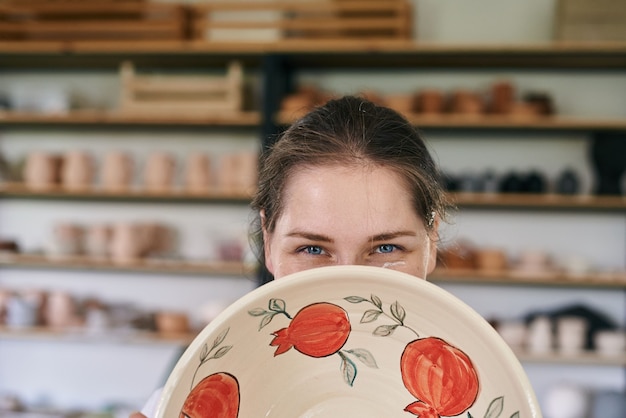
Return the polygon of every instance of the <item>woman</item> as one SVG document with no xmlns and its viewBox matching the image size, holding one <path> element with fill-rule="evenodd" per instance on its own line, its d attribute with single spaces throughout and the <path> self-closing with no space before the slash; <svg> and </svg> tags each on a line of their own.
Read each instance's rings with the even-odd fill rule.
<svg viewBox="0 0 626 418">
<path fill-rule="evenodd" d="M 331 101 L 312 111 L 289 127 L 271 149 L 262 156 L 258 191 L 251 205 L 260 216 L 254 232 L 262 260 L 270 274 L 277 279 L 291 273 L 328 265 L 367 265 L 391 268 L 425 279 L 436 265 L 437 228 L 439 221 L 445 214 L 445 203 L 438 170 L 420 135 L 404 118 L 394 111 L 359 98 L 350 96 Z M 153 413 L 153 407 L 143 409 L 149 417 Z M 130 418 L 144 417 L 138 413 Z"/>
</svg>

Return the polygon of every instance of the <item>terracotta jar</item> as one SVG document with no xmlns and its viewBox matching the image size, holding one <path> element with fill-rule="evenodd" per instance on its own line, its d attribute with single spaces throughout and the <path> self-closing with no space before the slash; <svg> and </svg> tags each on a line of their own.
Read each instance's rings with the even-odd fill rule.
<svg viewBox="0 0 626 418">
<path fill-rule="evenodd" d="M 172 189 L 175 175 L 176 162 L 173 156 L 165 152 L 153 152 L 147 159 L 144 172 L 144 186 L 151 191 L 166 191 Z"/>
<path fill-rule="evenodd" d="M 102 166 L 102 185 L 104 189 L 112 191 L 119 191 L 129 189 L 132 183 L 134 175 L 134 163 L 132 158 L 128 153 L 117 151 L 106 153 Z"/>
<path fill-rule="evenodd" d="M 124 264 L 136 262 L 140 258 L 144 248 L 145 242 L 140 225 L 129 223 L 118 223 L 113 226 L 112 235 L 109 251 L 112 261 L 120 264 Z"/>
<path fill-rule="evenodd" d="M 453 113 L 468 115 L 479 115 L 484 113 L 485 109 L 484 101 L 479 94 L 468 90 L 460 89 L 453 92 L 450 101 L 450 111 Z"/>
<path fill-rule="evenodd" d="M 416 97 L 416 108 L 419 113 L 428 114 L 439 114 L 444 112 L 445 103 L 445 99 L 444 95 L 441 91 L 433 89 L 425 89 L 420 91 Z"/>
<path fill-rule="evenodd" d="M 72 151 L 65 154 L 61 172 L 61 182 L 64 187 L 70 189 L 86 189 L 91 187 L 94 177 L 95 168 L 93 159 L 91 155 L 82 151 Z"/>
<path fill-rule="evenodd" d="M 57 184 L 59 176 L 60 161 L 57 155 L 46 152 L 39 151 L 30 153 L 27 156 L 23 172 L 23 177 L 27 186 L 36 189 L 45 189 L 53 187 Z"/>
<path fill-rule="evenodd" d="M 48 295 L 46 310 L 46 321 L 49 326 L 56 328 L 68 327 L 77 324 L 76 309 L 75 302 L 71 295 L 65 292 L 59 292 L 53 292 Z"/>
<path fill-rule="evenodd" d="M 188 192 L 197 193 L 206 192 L 210 189 L 212 181 L 211 166 L 211 161 L 209 155 L 202 153 L 194 153 L 189 155 L 186 162 L 185 171 L 185 187 Z"/>
<path fill-rule="evenodd" d="M 96 224 L 88 227 L 86 231 L 85 246 L 86 253 L 91 257 L 96 258 L 104 258 L 108 257 L 110 244 L 112 237 L 112 229 L 110 225 L 102 224 Z"/>
<path fill-rule="evenodd" d="M 52 238 L 49 244 L 48 250 L 48 254 L 53 257 L 62 257 L 73 256 L 81 254 L 83 251 L 84 229 L 79 225 L 71 223 L 62 222 L 53 225 Z"/>
<path fill-rule="evenodd" d="M 515 101 L 515 87 L 510 81 L 500 81 L 491 85 L 491 112 L 497 114 L 506 114 L 510 113 Z"/>
</svg>

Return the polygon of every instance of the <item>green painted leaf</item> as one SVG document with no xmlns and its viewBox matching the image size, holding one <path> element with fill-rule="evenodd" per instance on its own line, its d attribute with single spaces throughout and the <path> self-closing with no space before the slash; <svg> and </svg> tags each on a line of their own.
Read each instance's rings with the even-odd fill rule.
<svg viewBox="0 0 626 418">
<path fill-rule="evenodd" d="M 398 320 L 401 323 L 405 322 L 404 321 L 406 316 L 406 312 L 404 308 L 396 301 L 391 305 L 391 312 L 394 318 Z"/>
<path fill-rule="evenodd" d="M 269 302 L 269 308 L 271 311 L 278 312 L 285 312 L 286 310 L 286 304 L 284 300 L 275 298 L 271 298 Z"/>
<path fill-rule="evenodd" d="M 259 330 L 260 330 L 270 323 L 275 315 L 277 314 L 275 313 L 269 313 L 265 316 L 264 316 L 260 323 Z"/>
<path fill-rule="evenodd" d="M 250 310 L 248 311 L 249 315 L 254 316 L 262 316 L 268 313 L 265 309 L 260 308 L 256 308 L 252 310 Z"/>
<path fill-rule="evenodd" d="M 357 373 L 357 368 L 353 361 L 344 355 L 341 355 L 342 362 L 341 365 L 341 369 L 343 376 L 345 382 L 351 386 L 353 386 Z"/>
<path fill-rule="evenodd" d="M 206 359 L 209 353 L 208 345 L 205 343 L 202 348 L 201 355 L 200 353 L 200 358 L 201 364 Z"/>
<path fill-rule="evenodd" d="M 484 417 L 487 418 L 496 418 L 500 416 L 503 411 L 504 403 L 504 397 L 500 396 L 502 397 L 495 398 L 490 404 Z"/>
<path fill-rule="evenodd" d="M 378 336 L 384 337 L 392 335 L 398 325 L 396 324 L 394 325 L 382 325 L 378 327 L 373 331 L 373 335 Z"/>
<path fill-rule="evenodd" d="M 510 418 L 519 418 L 520 416 L 520 414 L 518 410 L 517 412 L 516 412 L 510 416 L 512 417 Z"/>
<path fill-rule="evenodd" d="M 225 339 L 228 333 L 230 328 L 227 328 L 219 334 L 214 341 L 212 347 L 210 351 L 211 351 L 216 347 L 220 345 Z"/>
<path fill-rule="evenodd" d="M 351 303 L 359 303 L 368 301 L 368 300 L 362 297 L 358 296 L 348 296 L 350 297 L 346 297 L 343 299 Z"/>
<path fill-rule="evenodd" d="M 360 323 L 370 323 L 376 321 L 377 319 L 383 312 L 379 310 L 368 310 L 364 312 L 360 321 Z"/>
<path fill-rule="evenodd" d="M 377 296 L 372 294 L 371 297 L 371 302 L 380 309 L 382 310 L 382 303 L 381 299 Z"/>
<path fill-rule="evenodd" d="M 358 348 L 345 351 L 355 356 L 356 358 L 369 367 L 374 368 L 378 368 L 377 364 L 374 357 L 368 350 Z"/>
<path fill-rule="evenodd" d="M 223 356 L 228 352 L 230 351 L 230 350 L 233 346 L 231 345 L 229 346 L 224 346 L 222 347 L 218 350 L 216 352 L 212 358 L 215 359 L 221 358 Z"/>
</svg>

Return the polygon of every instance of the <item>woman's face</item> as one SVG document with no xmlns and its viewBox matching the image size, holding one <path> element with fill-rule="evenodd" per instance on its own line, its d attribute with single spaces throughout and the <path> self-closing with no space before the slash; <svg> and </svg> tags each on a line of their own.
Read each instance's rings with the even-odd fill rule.
<svg viewBox="0 0 626 418">
<path fill-rule="evenodd" d="M 303 270 L 330 265 L 365 265 L 391 268 L 423 278 L 434 269 L 436 258 L 436 244 L 413 208 L 409 192 L 400 176 L 388 168 L 373 165 L 355 166 L 328 165 L 316 167 L 302 167 L 286 183 L 283 214 L 277 219 L 274 231 L 270 232 L 264 230 L 265 259 L 268 270 L 277 278 Z"/>
</svg>

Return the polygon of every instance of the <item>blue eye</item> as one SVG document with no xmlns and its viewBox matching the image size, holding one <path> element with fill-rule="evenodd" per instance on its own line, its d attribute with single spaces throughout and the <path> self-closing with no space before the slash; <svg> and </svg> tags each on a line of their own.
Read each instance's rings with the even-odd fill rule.
<svg viewBox="0 0 626 418">
<path fill-rule="evenodd" d="M 396 248 L 396 246 L 391 244 L 385 244 L 381 245 L 376 248 L 376 252 L 381 253 L 389 253 L 393 252 Z"/>
<path fill-rule="evenodd" d="M 302 249 L 303 253 L 304 252 L 311 255 L 319 255 L 323 254 L 323 251 L 321 247 L 317 246 L 307 246 Z"/>
</svg>

